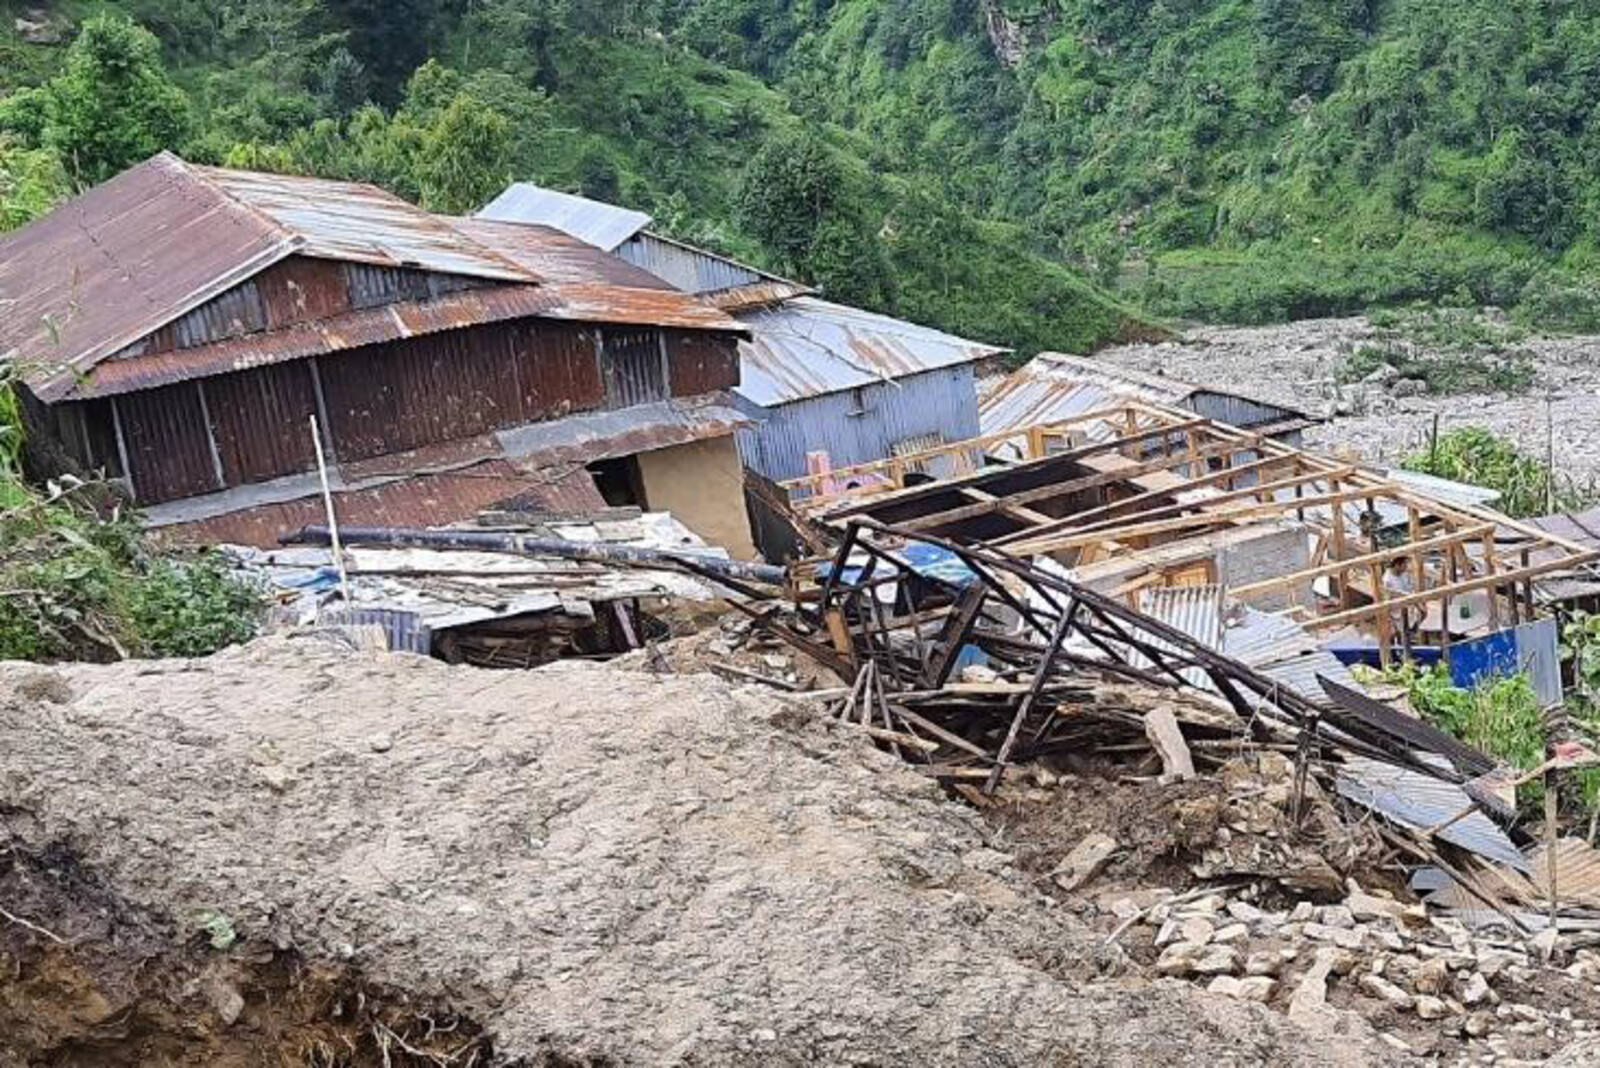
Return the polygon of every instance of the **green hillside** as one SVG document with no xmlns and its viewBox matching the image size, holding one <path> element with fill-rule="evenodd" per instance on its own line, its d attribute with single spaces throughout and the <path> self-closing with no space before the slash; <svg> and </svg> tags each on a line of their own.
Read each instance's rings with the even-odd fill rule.
<svg viewBox="0 0 1600 1068">
<path fill-rule="evenodd" d="M 11 5 L 0 30 L 0 155 L 0 221 L 14 226 L 48 202 L 52 174 L 69 184 L 92 184 L 152 150 L 168 146 L 198 161 L 374 181 L 439 211 L 471 211 L 515 177 L 648 209 L 669 232 L 818 284 L 826 294 L 1032 353 L 1049 347 L 1081 351 L 1153 331 L 1145 318 L 1033 244 L 1029 229 L 1001 213 L 976 214 L 917 168 L 880 168 L 871 136 L 798 109 L 784 90 L 691 49 L 678 35 L 663 33 L 671 5 L 493 0 L 450 4 L 356 0 L 127 0 L 121 3 L 55 5 L 51 20 L 67 40 L 85 23 L 96 28 L 76 45 L 24 43 L 12 27 L 16 14 L 36 5 Z M 105 11 L 149 29 L 148 56 L 123 22 L 92 22 Z M 162 106 L 169 86 L 183 102 L 169 114 Z"/>
</svg>

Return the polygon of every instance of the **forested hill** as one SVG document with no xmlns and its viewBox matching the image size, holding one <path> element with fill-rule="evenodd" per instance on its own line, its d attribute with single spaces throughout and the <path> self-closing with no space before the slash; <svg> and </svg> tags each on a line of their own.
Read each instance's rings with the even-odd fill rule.
<svg viewBox="0 0 1600 1068">
<path fill-rule="evenodd" d="M 203 0 L 122 0 L 103 4 L 9 5 L 0 49 L 0 221 L 14 224 L 71 182 L 90 182 L 154 148 L 171 147 L 196 160 L 369 179 L 444 211 L 470 210 L 513 175 L 650 210 L 668 231 L 824 284 L 829 294 L 1023 349 L 1086 348 L 1142 329 L 1135 305 L 1151 314 L 1260 321 L 1422 299 L 1519 305 L 1546 320 L 1593 326 L 1595 252 L 1599 239 L 1600 5 L 1544 0 Z M 150 30 L 152 41 L 108 21 L 68 48 L 87 16 L 108 10 Z"/>
</svg>

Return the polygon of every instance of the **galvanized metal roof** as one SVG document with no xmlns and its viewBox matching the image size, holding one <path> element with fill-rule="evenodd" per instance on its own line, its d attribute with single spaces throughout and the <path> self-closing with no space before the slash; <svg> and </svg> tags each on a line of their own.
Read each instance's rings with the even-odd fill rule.
<svg viewBox="0 0 1600 1068">
<path fill-rule="evenodd" d="M 769 407 L 993 357 L 1008 351 L 896 319 L 807 296 L 786 301 L 780 305 L 744 311 L 735 316 L 753 332 L 753 338 L 741 346 L 741 382 L 736 392 L 759 406 Z"/>
<path fill-rule="evenodd" d="M 24 381 L 45 401 L 58 400 L 96 364 L 286 257 L 299 254 L 522 283 L 537 282 L 535 275 L 450 227 L 445 221 L 371 186 L 204 168 L 165 152 L 70 201 L 43 218 L 0 240 L 0 359 L 15 363 Z"/>
<path fill-rule="evenodd" d="M 1428 830 L 1451 819 L 1474 804 L 1463 788 L 1415 771 L 1363 757 L 1347 754 L 1335 784 L 1340 794 L 1416 831 Z M 1530 864 L 1501 828 L 1480 811 L 1475 811 L 1438 832 L 1439 837 L 1483 857 L 1526 873 Z M 1418 753 L 1419 760 L 1430 755 Z"/>
<path fill-rule="evenodd" d="M 1527 521 L 1545 532 L 1591 549 L 1600 550 L 1600 505 L 1583 512 L 1566 512 Z"/>
<path fill-rule="evenodd" d="M 1215 394 L 1234 397 L 1280 415 L 1274 418 L 1292 422 L 1305 419 L 1304 414 L 1254 399 L 1241 392 L 1224 394 L 1186 382 L 1138 372 L 1095 359 L 1051 352 L 1041 354 L 1010 375 L 983 383 L 980 393 L 980 420 L 985 434 L 1060 421 L 1082 413 L 1119 404 L 1131 398 L 1174 407 L 1191 407 L 1193 397 Z"/>
<path fill-rule="evenodd" d="M 476 214 L 476 218 L 504 222 L 540 224 L 552 227 L 609 253 L 650 225 L 652 218 L 648 214 L 540 187 L 530 183 L 520 182 L 512 184 Z"/>
</svg>

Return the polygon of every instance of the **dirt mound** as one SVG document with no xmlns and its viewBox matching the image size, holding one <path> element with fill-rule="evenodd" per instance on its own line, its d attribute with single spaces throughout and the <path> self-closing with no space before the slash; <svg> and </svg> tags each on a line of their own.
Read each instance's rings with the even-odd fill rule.
<svg viewBox="0 0 1600 1068">
<path fill-rule="evenodd" d="M 13 858 L 72 857 L 116 907 L 154 917 L 135 926 L 164 932 L 161 948 L 70 917 L 34 892 L 10 911 L 92 956 L 121 955 L 127 963 L 185 951 L 217 966 L 294 956 L 308 967 L 331 966 L 462 1014 L 487 1030 L 497 1063 L 734 1064 L 1374 1064 L 1384 1060 L 1381 1046 L 1299 1028 L 1262 1008 L 1180 986 L 1100 976 L 1099 939 L 1044 901 L 1005 855 L 988 847 L 982 821 L 890 758 L 766 692 L 734 689 L 705 676 L 665 677 L 569 663 L 530 673 L 490 673 L 408 657 L 352 656 L 315 641 L 272 640 L 197 662 L 51 670 L 0 664 L 0 840 Z M 48 957 L 71 949 L 0 915 L 0 967 L 26 985 Z M 236 979 L 238 1020 L 261 1020 L 277 986 Z M 0 1034 L 0 1064 L 52 1056 L 44 1037 Z M 51 892 L 77 897 L 80 914 L 103 914 L 112 904 L 81 908 L 86 891 L 68 879 Z M 375 1053 L 350 1050 L 336 1064 L 386 1063 Z M 281 1063 L 285 1052 L 262 1047 L 260 1063 Z M 144 1063 L 187 1064 L 175 1051 Z"/>
</svg>

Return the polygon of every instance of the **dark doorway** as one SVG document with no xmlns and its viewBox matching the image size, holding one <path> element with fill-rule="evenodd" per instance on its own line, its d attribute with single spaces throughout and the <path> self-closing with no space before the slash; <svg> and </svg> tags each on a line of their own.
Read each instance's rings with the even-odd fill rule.
<svg viewBox="0 0 1600 1068">
<path fill-rule="evenodd" d="M 594 462 L 586 466 L 596 486 L 607 505 L 614 507 L 634 506 L 643 509 L 648 507 L 641 473 L 636 457 L 629 456 Z"/>
</svg>

